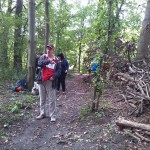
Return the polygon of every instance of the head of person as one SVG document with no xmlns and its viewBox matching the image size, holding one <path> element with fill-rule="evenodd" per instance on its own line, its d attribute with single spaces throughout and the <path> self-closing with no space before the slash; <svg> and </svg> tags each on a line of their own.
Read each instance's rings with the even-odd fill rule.
<svg viewBox="0 0 150 150">
<path fill-rule="evenodd" d="M 64 58 L 64 57 L 63 53 L 58 54 L 57 56 L 59 60 L 63 60 Z"/>
<path fill-rule="evenodd" d="M 46 46 L 46 49 L 47 53 L 49 56 L 54 54 L 54 48 L 53 44 L 50 44 Z"/>
</svg>

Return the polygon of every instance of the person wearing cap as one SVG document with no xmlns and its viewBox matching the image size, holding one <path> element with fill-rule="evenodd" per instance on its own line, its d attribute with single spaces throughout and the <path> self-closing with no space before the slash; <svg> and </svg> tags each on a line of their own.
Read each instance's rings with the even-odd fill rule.
<svg viewBox="0 0 150 150">
<path fill-rule="evenodd" d="M 47 54 L 43 54 L 39 59 L 38 61 L 38 65 L 41 69 L 39 72 L 37 80 L 38 80 L 39 86 L 40 104 L 40 115 L 36 117 L 38 118 L 36 119 L 42 119 L 46 117 L 46 109 L 45 111 L 46 100 L 48 100 L 49 106 L 49 113 L 51 120 L 52 121 L 56 121 L 56 94 L 57 82 L 58 77 L 61 75 L 61 66 L 57 58 L 55 57 L 54 52 L 54 47 L 51 43 L 50 45 L 47 45 L 46 48 Z"/>
</svg>

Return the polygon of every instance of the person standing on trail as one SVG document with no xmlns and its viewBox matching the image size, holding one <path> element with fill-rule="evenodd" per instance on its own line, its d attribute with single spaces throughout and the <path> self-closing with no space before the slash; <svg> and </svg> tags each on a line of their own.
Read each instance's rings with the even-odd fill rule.
<svg viewBox="0 0 150 150">
<path fill-rule="evenodd" d="M 68 73 L 69 65 L 68 61 L 65 59 L 63 53 L 61 53 L 57 55 L 59 60 L 61 64 L 61 75 L 58 79 L 57 89 L 58 93 L 60 89 L 60 84 L 62 87 L 63 94 L 66 90 L 66 85 L 65 81 L 67 73 Z"/>
<path fill-rule="evenodd" d="M 57 84 L 57 80 L 58 78 L 61 74 L 61 66 L 58 59 L 54 56 L 54 47 L 51 43 L 50 45 L 47 45 L 46 48 L 47 54 L 43 54 L 39 59 L 38 61 L 38 65 L 41 69 L 39 72 L 37 80 L 38 80 L 39 86 L 40 104 L 40 115 L 35 118 L 40 119 L 42 119 L 46 117 L 46 112 L 45 108 L 46 100 L 48 100 L 49 106 L 49 114 L 52 122 L 56 121 L 56 89 L 55 91 Z"/>
</svg>

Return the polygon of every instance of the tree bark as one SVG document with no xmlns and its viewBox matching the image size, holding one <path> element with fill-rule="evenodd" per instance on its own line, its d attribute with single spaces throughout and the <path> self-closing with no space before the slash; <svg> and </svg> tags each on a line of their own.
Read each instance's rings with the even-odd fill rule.
<svg viewBox="0 0 150 150">
<path fill-rule="evenodd" d="M 80 73 L 81 69 L 81 61 L 82 47 L 82 43 L 84 35 L 85 19 L 83 18 L 81 18 L 81 32 L 79 36 L 80 36 L 79 39 L 79 51 L 78 64 L 78 73 Z"/>
<path fill-rule="evenodd" d="M 144 59 L 147 55 L 149 51 L 150 41 L 150 0 L 147 1 L 147 6 L 145 11 L 145 15 L 144 19 L 142 23 L 142 27 L 139 39 L 138 46 L 137 60 L 139 60 Z"/>
<path fill-rule="evenodd" d="M 29 0 L 29 40 L 28 55 L 28 68 L 27 83 L 27 87 L 30 91 L 31 89 L 32 88 L 34 83 L 35 69 L 35 0 Z"/>
<path fill-rule="evenodd" d="M 17 69 L 15 70 L 20 71 L 22 68 L 22 36 L 21 32 L 22 28 L 22 12 L 23 4 L 23 0 L 17 0 L 16 5 L 16 12 L 15 16 L 16 14 L 15 19 L 16 17 L 14 36 L 14 69 Z"/>
<path fill-rule="evenodd" d="M 81 57 L 82 49 L 81 51 L 82 47 L 82 37 L 79 44 L 79 53 L 78 66 L 78 72 L 79 74 L 81 70 L 80 65 L 81 67 Z"/>
<path fill-rule="evenodd" d="M 45 38 L 45 48 L 46 50 L 46 45 L 48 45 L 50 38 L 50 28 L 49 21 L 50 23 L 49 12 L 49 0 L 45 0 L 45 15 L 46 25 Z"/>
<path fill-rule="evenodd" d="M 119 20 L 119 16 L 121 12 L 124 2 L 124 0 L 121 1 L 120 7 L 118 7 L 115 18 L 112 20 L 113 16 L 112 15 L 112 10 L 113 12 L 112 7 L 113 1 L 111 0 L 109 0 L 108 7 L 108 30 L 107 43 L 105 51 L 105 55 L 106 54 L 109 52 L 111 44 L 110 46 L 110 44 L 113 32 L 114 32 L 115 25 L 117 24 Z"/>
</svg>

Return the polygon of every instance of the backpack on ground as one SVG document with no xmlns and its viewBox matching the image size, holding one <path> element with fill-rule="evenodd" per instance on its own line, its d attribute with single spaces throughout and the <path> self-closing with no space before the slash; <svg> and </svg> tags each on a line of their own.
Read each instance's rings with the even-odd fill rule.
<svg viewBox="0 0 150 150">
<path fill-rule="evenodd" d="M 16 85 L 12 87 L 12 90 L 18 92 L 26 89 L 26 79 L 24 78 L 16 82 Z"/>
</svg>

